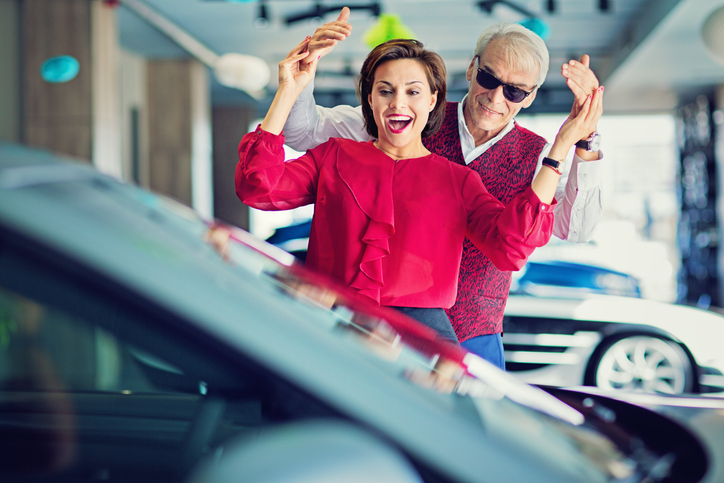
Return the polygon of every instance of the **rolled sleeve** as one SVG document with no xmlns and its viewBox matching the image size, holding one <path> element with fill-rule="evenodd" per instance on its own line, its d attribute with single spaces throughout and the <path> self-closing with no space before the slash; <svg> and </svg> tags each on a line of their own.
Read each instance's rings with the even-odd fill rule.
<svg viewBox="0 0 724 483">
<path fill-rule="evenodd" d="M 568 170 L 561 178 L 557 187 L 555 197 L 558 202 L 554 209 L 555 219 L 553 234 L 560 239 L 577 243 L 584 243 L 590 241 L 603 211 L 602 183 L 603 175 L 603 152 L 599 151 L 599 160 L 585 161 L 575 154 Z M 543 159 L 548 153 L 550 149 L 550 143 L 544 149 L 539 158 L 537 170 L 541 169 Z"/>
</svg>

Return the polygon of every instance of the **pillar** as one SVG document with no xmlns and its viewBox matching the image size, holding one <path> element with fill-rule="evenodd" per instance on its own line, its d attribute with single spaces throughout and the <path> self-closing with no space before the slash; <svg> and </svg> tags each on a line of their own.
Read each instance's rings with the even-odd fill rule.
<svg viewBox="0 0 724 483">
<path fill-rule="evenodd" d="M 211 174 L 211 122 L 210 89 L 207 67 L 195 60 L 150 60 L 147 65 L 149 186 L 151 190 L 170 196 L 194 208 L 207 218 L 213 217 L 213 202 Z"/>
<path fill-rule="evenodd" d="M 118 38 L 114 6 L 98 0 L 20 0 L 22 22 L 21 43 L 22 69 L 21 89 L 23 98 L 21 138 L 26 145 L 44 148 L 93 163 L 101 170 L 117 176 L 121 174 L 121 164 L 117 69 Z M 49 83 L 42 79 L 40 70 L 44 60 L 61 55 L 71 55 L 80 62 L 80 71 L 74 79 L 63 83 Z"/>
</svg>

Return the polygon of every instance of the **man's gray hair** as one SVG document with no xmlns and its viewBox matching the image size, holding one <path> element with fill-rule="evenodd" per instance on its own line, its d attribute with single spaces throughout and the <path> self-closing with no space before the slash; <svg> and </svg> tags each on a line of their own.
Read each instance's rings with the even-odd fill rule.
<svg viewBox="0 0 724 483">
<path fill-rule="evenodd" d="M 496 41 L 503 47 L 509 66 L 533 73 L 537 72 L 536 86 L 540 87 L 545 80 L 550 62 L 548 49 L 540 36 L 519 24 L 501 23 L 486 28 L 478 39 L 473 56 L 480 56 L 490 42 Z"/>
</svg>

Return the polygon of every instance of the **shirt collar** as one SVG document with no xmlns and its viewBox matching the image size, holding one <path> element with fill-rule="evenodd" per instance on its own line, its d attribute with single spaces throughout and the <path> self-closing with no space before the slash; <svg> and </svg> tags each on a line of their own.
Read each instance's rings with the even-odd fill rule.
<svg viewBox="0 0 724 483">
<path fill-rule="evenodd" d="M 489 141 L 476 147 L 474 138 L 469 131 L 465 122 L 463 105 L 466 101 L 468 96 L 466 95 L 458 105 L 458 125 L 462 151 L 465 159 L 465 163 L 469 164 L 480 156 L 513 129 L 515 122 L 513 119 L 502 129 L 500 133 Z"/>
</svg>

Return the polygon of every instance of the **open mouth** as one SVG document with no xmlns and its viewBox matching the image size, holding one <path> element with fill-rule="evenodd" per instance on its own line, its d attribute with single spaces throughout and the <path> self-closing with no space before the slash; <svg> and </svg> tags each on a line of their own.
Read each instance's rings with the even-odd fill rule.
<svg viewBox="0 0 724 483">
<path fill-rule="evenodd" d="M 408 116 L 389 116 L 387 119 L 388 125 L 390 129 L 393 133 L 398 133 L 403 131 L 412 122 L 412 118 Z"/>
</svg>

